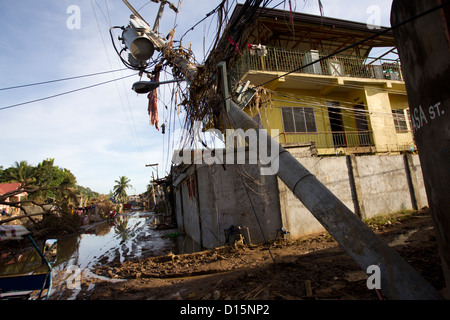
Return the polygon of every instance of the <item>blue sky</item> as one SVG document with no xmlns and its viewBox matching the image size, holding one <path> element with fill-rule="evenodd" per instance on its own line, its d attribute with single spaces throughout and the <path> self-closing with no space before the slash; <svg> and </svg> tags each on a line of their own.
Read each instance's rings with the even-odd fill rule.
<svg viewBox="0 0 450 320">
<path fill-rule="evenodd" d="M 115 182 L 121 175 L 130 178 L 134 189 L 128 190 L 128 194 L 145 192 L 153 170 L 144 166 L 151 163 L 160 163 L 159 175 L 164 176 L 169 169 L 172 143 L 167 131 L 165 135 L 149 125 L 146 96 L 134 93 L 130 86 L 140 78 L 136 76 L 93 88 L 50 99 L 0 111 L 0 166 L 9 167 L 16 161 L 25 160 L 34 165 L 47 158 L 55 158 L 55 165 L 69 169 L 77 178 L 78 184 L 106 194 L 113 188 Z M 0 2 L 0 41 L 2 45 L 0 52 L 0 88 L 113 70 L 124 69 L 111 44 L 108 31 L 110 26 L 126 26 L 131 13 L 121 0 L 19 0 Z M 80 79 L 18 89 L 0 91 L 0 108 L 49 96 L 133 74 L 131 70 L 124 71 Z M 373 1 L 323 0 L 325 16 L 369 23 L 373 14 L 373 5 L 380 9 L 380 25 L 389 26 L 389 17 L 392 0 Z M 219 4 L 221 0 L 183 0 L 180 14 L 176 15 L 167 7 L 160 28 L 161 34 L 165 35 L 176 25 L 176 40 L 198 21 Z M 183 38 L 183 44 L 192 43 L 192 48 L 198 61 L 203 61 L 203 37 L 208 47 L 215 30 L 215 20 L 208 19 Z M 152 25 L 159 5 L 147 0 L 129 0 L 145 19 Z M 80 8 L 80 29 L 68 29 L 66 23 L 71 14 L 67 13 L 67 8 L 73 4 Z M 320 14 L 315 0 L 310 0 L 306 5 L 303 0 L 298 0 L 295 5 L 296 11 Z M 159 103 L 160 123 L 169 122 L 171 109 Z M 166 104 L 170 105 L 169 93 L 171 87 L 161 86 L 161 94 Z M 176 123 L 183 122 L 182 114 Z M 173 132 L 171 137 L 176 137 L 177 132 Z"/>
</svg>

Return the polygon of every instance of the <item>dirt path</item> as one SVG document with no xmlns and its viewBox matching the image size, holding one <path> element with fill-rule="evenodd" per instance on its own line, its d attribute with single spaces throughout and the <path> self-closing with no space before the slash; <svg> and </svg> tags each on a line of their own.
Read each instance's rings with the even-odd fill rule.
<svg viewBox="0 0 450 320">
<path fill-rule="evenodd" d="M 149 258 L 137 261 L 127 261 L 122 264 L 114 263 L 96 268 L 94 274 L 110 278 L 127 280 L 114 283 L 97 279 L 87 283 L 82 283 L 76 299 L 119 299 L 123 300 L 160 299 L 212 299 L 252 300 L 257 299 L 272 300 L 323 299 L 370 300 L 379 298 L 375 291 L 366 289 L 367 276 L 328 234 L 324 233 L 288 243 L 272 243 L 269 250 L 267 246 L 249 246 L 225 247 L 194 254 Z M 425 278 L 440 292 L 445 286 L 438 251 L 430 215 L 426 210 L 407 215 L 399 215 L 370 226 Z M 64 295 L 58 295 L 58 299 L 64 299 Z"/>
</svg>

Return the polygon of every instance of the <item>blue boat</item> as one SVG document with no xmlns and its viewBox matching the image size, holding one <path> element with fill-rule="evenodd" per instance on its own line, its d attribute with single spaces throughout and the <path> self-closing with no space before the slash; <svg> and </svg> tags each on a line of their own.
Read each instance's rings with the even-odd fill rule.
<svg viewBox="0 0 450 320">
<path fill-rule="evenodd" d="M 15 225 L 13 226 L 0 226 L 0 242 L 27 239 L 29 240 L 42 259 L 42 263 L 47 267 L 48 271 L 43 273 L 7 276 L 0 276 L 0 300 L 48 300 L 51 292 L 52 284 L 52 267 L 47 257 L 50 255 L 55 254 L 57 240 L 48 240 L 45 242 L 43 250 L 40 249 L 28 230 L 24 226 Z M 33 292 L 39 291 L 37 298 L 31 298 Z"/>
</svg>

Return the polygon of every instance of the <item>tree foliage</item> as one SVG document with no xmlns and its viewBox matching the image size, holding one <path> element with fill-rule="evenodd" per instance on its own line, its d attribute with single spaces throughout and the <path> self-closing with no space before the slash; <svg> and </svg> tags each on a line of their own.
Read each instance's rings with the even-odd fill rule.
<svg viewBox="0 0 450 320">
<path fill-rule="evenodd" d="M 29 165 L 27 161 L 22 161 L 18 162 L 16 161 L 12 166 L 4 170 L 0 171 L 0 182 L 4 182 L 19 183 L 23 186 L 33 185 L 36 181 L 35 176 L 35 172 L 36 168 L 30 165 Z"/>
<path fill-rule="evenodd" d="M 99 195 L 90 189 L 77 185 L 76 177 L 67 169 L 56 166 L 53 159 L 47 159 L 34 166 L 25 161 L 16 162 L 8 168 L 0 167 L 0 183 L 21 183 L 20 187 L 16 190 L 8 192 L 0 196 L 0 204 L 4 204 L 11 207 L 20 208 L 24 214 L 5 219 L 2 219 L 0 223 L 7 223 L 25 217 L 33 223 L 33 227 L 40 229 L 51 230 L 65 230 L 71 232 L 79 223 L 79 217 L 71 214 L 74 207 L 78 207 L 80 195 L 89 199 Z M 17 201 L 15 197 L 20 194 L 27 194 L 26 198 Z M 44 218 L 37 223 L 33 218 L 40 215 Z M 36 207 L 40 207 L 42 211 L 35 211 Z"/>
<path fill-rule="evenodd" d="M 76 185 L 76 177 L 67 169 L 55 166 L 53 158 L 44 160 L 36 166 L 31 165 L 26 161 L 15 162 L 12 166 L 1 171 L 0 172 L 0 183 L 20 183 L 23 188 L 31 187 L 32 188 L 52 188 L 56 187 L 65 188 L 74 188 Z M 47 195 L 51 197 L 51 193 Z"/>
<path fill-rule="evenodd" d="M 114 180 L 116 184 L 113 189 L 113 194 L 116 200 L 122 203 L 126 202 L 128 198 L 126 191 L 127 188 L 131 188 L 132 186 L 130 183 L 130 179 L 124 176 L 119 177 L 119 180 Z"/>
</svg>

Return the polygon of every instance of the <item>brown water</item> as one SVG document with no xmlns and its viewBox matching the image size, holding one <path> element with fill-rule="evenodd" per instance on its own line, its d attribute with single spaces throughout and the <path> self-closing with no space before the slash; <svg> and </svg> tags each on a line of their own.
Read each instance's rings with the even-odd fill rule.
<svg viewBox="0 0 450 320">
<path fill-rule="evenodd" d="M 170 252 L 181 253 L 198 251 L 200 248 L 191 241 L 183 236 L 170 239 L 164 236 L 179 230 L 174 229 L 164 230 L 156 230 L 153 224 L 156 214 L 149 212 L 137 211 L 120 216 L 113 223 L 103 222 L 87 228 L 80 234 L 64 237 L 58 239 L 57 255 L 52 268 L 57 272 L 65 270 L 71 266 L 75 266 L 83 270 L 88 269 L 113 261 L 122 262 L 128 259 L 137 259 L 152 256 L 166 255 Z M 39 256 L 34 249 L 26 250 L 18 250 L 14 247 L 0 253 L 0 275 L 26 274 L 46 271 Z"/>
</svg>

